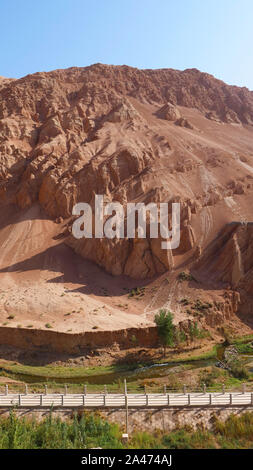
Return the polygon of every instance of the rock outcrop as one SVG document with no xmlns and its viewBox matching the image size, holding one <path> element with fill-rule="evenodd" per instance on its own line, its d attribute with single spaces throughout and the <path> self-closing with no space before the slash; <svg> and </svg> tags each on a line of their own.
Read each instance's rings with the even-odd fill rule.
<svg viewBox="0 0 253 470">
<path fill-rule="evenodd" d="M 180 121 L 178 120 L 182 117 L 181 116 L 180 112 L 177 107 L 172 104 L 168 102 L 160 109 L 156 113 L 159 118 L 164 119 L 170 121 Z"/>
<path fill-rule="evenodd" d="M 182 117 L 181 117 L 175 121 L 175 124 L 181 127 L 183 127 L 193 130 L 194 128 L 194 127 L 190 122 L 189 120 Z"/>
</svg>

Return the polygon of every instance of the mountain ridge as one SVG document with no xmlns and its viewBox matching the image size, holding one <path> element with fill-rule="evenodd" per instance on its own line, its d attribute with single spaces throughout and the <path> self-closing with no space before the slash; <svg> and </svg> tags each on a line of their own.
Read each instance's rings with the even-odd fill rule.
<svg viewBox="0 0 253 470">
<path fill-rule="evenodd" d="M 87 305 L 85 328 L 92 328 L 96 319 L 96 310 L 105 307 L 105 314 L 100 313 L 100 324 L 102 328 L 124 327 L 129 324 L 137 326 L 141 323 L 149 326 L 157 309 L 161 307 L 172 309 L 177 322 L 187 319 L 189 315 L 179 302 L 183 295 L 196 299 L 203 294 L 210 303 L 224 304 L 225 290 L 233 291 L 230 273 L 225 270 L 235 269 L 241 280 L 234 288 L 242 289 L 243 302 L 249 312 L 248 292 L 251 264 L 239 252 L 244 250 L 246 234 L 240 231 L 226 247 L 224 256 L 229 257 L 233 248 L 234 263 L 230 263 L 228 258 L 222 260 L 222 274 L 217 281 L 209 275 L 208 267 L 204 261 L 207 248 L 225 226 L 235 221 L 242 224 L 252 219 L 253 179 L 253 93 L 246 89 L 225 84 L 211 76 L 193 69 L 183 71 L 165 70 L 140 70 L 126 66 L 111 66 L 96 64 L 89 67 L 36 73 L 19 79 L 6 81 L 0 89 L 0 240 L 3 247 L 0 263 L 1 284 L 10 290 L 13 300 L 3 304 L 3 315 L 13 309 L 16 301 L 20 300 L 20 315 L 35 315 L 37 326 L 41 323 L 36 312 L 45 312 L 46 321 L 59 321 L 59 328 L 65 328 L 63 315 L 76 306 L 75 294 L 68 294 L 69 301 L 64 306 L 65 292 L 61 289 L 69 283 Z M 161 250 L 161 239 L 87 239 L 77 240 L 71 235 L 72 207 L 76 202 L 87 202 L 94 206 L 94 194 L 104 194 L 106 202 L 119 201 L 125 209 L 128 202 L 158 202 L 181 202 L 181 243 L 177 251 Z M 127 312 L 121 300 L 123 285 L 131 288 L 136 286 L 134 279 L 151 286 L 156 278 L 163 288 L 156 294 L 131 300 L 131 314 Z M 198 284 L 186 286 L 179 282 L 178 276 L 183 269 L 189 272 L 194 268 Z M 30 283 L 30 298 L 24 301 L 25 282 Z M 214 309 L 208 320 L 220 317 L 222 323 L 224 317 Z M 112 295 L 102 295 L 105 284 L 113 291 Z M 230 313 L 238 308 L 237 302 L 224 309 Z M 100 287 L 94 288 L 94 279 L 88 279 L 92 271 Z M 82 325 L 83 319 L 79 311 L 77 325 Z M 237 270 L 238 259 L 242 259 L 243 267 Z M 220 266 L 218 258 L 213 265 Z"/>
</svg>

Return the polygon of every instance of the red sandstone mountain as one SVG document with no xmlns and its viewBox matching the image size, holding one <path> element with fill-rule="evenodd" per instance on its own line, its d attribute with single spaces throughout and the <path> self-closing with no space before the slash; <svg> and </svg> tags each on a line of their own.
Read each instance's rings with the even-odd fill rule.
<svg viewBox="0 0 253 470">
<path fill-rule="evenodd" d="M 49 319 L 55 327 L 66 330 L 70 324 L 71 331 L 96 327 L 111 329 L 128 326 L 150 324 L 157 308 L 167 306 L 175 313 L 176 321 L 188 319 L 189 315 L 179 302 L 186 294 L 193 302 L 202 296 L 210 296 L 215 308 L 205 316 L 209 324 L 222 321 L 235 311 L 246 312 L 250 323 L 253 257 L 251 228 L 243 223 L 252 221 L 251 208 L 253 197 L 253 93 L 246 88 L 231 86 L 195 69 L 179 71 L 169 69 L 141 70 L 125 66 L 110 66 L 98 64 L 85 68 L 74 68 L 30 75 L 18 80 L 0 78 L 0 218 L 2 310 L 2 320 L 14 312 L 16 323 L 42 325 Z M 135 202 L 181 202 L 181 244 L 175 252 L 161 250 L 160 240 L 75 240 L 69 232 L 73 204 L 79 201 L 93 203 L 95 194 L 104 194 L 106 201 Z M 140 284 L 148 285 L 146 295 L 139 300 L 128 300 L 124 290 Z M 178 272 L 192 270 L 197 282 L 187 285 L 178 281 Z M 73 312 L 77 316 L 69 324 L 63 316 Z M 238 305 L 237 291 L 241 293 L 242 303 Z M 95 262 L 101 269 L 85 260 Z"/>
</svg>

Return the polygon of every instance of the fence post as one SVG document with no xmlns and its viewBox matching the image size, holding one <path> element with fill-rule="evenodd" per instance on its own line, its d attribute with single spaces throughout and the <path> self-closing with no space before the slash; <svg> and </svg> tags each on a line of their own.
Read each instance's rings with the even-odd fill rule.
<svg viewBox="0 0 253 470">
<path fill-rule="evenodd" d="M 209 403 L 211 406 L 212 402 L 212 393 L 210 393 L 209 396 Z"/>
<path fill-rule="evenodd" d="M 61 397 L 61 405 L 64 406 L 64 394 L 62 394 Z"/>
<path fill-rule="evenodd" d="M 47 395 L 47 385 L 45 385 L 45 395 Z"/>
<path fill-rule="evenodd" d="M 68 389 L 66 383 L 64 387 L 65 389 L 65 393 L 64 391 L 65 395 L 67 395 L 67 391 Z"/>
<path fill-rule="evenodd" d="M 191 397 L 189 393 L 188 395 L 188 405 L 192 404 L 191 403 Z"/>
<path fill-rule="evenodd" d="M 242 385 L 242 393 L 245 394 L 246 386 L 246 385 L 244 382 Z"/>
<path fill-rule="evenodd" d="M 44 395 L 40 394 L 40 406 L 44 405 L 43 404 L 43 396 Z"/>
<path fill-rule="evenodd" d="M 8 395 L 8 386 L 6 383 L 5 388 L 5 395 Z"/>
<path fill-rule="evenodd" d="M 253 393 L 251 393 L 251 405 L 253 405 Z"/>
<path fill-rule="evenodd" d="M 183 388 L 183 393 L 186 394 L 187 393 L 186 386 L 184 383 Z"/>
<path fill-rule="evenodd" d="M 150 395 L 146 394 L 146 404 L 148 407 L 149 403 L 149 396 Z"/>
<path fill-rule="evenodd" d="M 106 406 L 106 394 L 104 394 L 104 406 Z"/>
<path fill-rule="evenodd" d="M 83 394 L 83 406 L 85 406 L 85 394 Z"/>
<path fill-rule="evenodd" d="M 170 405 L 170 397 L 169 392 L 167 395 L 168 405 Z"/>
<path fill-rule="evenodd" d="M 126 388 L 126 380 L 124 381 L 125 383 L 125 399 L 126 415 L 126 434 L 128 434 L 128 397 L 126 391 L 127 393 Z"/>
<path fill-rule="evenodd" d="M 18 399 L 18 405 L 21 406 L 21 394 L 19 394 Z"/>
<path fill-rule="evenodd" d="M 203 385 L 203 391 L 205 395 L 206 393 L 206 384 Z"/>
<path fill-rule="evenodd" d="M 124 395 L 127 396 L 127 383 L 125 378 L 124 381 Z"/>
<path fill-rule="evenodd" d="M 230 393 L 230 405 L 232 405 L 232 393 Z"/>
<path fill-rule="evenodd" d="M 25 393 L 27 396 L 28 392 L 28 387 L 26 383 L 25 385 Z"/>
</svg>

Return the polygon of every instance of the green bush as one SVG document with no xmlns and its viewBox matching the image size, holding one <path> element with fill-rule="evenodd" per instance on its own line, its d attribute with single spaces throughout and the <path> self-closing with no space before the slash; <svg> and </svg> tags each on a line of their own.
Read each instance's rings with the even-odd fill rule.
<svg viewBox="0 0 253 470">
<path fill-rule="evenodd" d="M 220 370 L 215 367 L 212 367 L 211 370 L 205 369 L 204 370 L 200 372 L 199 379 L 199 385 L 202 386 L 205 384 L 208 387 L 210 387 L 215 384 L 217 379 L 221 377 L 225 377 L 226 371 Z"/>
<path fill-rule="evenodd" d="M 34 419 L 30 421 L 23 418 L 16 417 L 15 412 L 12 411 L 9 418 L 0 418 L 0 448 L 3 449 L 63 449 L 83 449 L 87 447 L 122 448 L 119 429 L 116 425 L 112 425 L 93 414 L 83 414 L 79 419 L 76 414 L 73 419 L 67 422 L 63 421 L 59 418 L 53 418 L 51 415 L 44 420 L 39 422 Z"/>
<path fill-rule="evenodd" d="M 162 442 L 165 447 L 169 449 L 182 449 L 203 448 L 214 448 L 215 444 L 211 434 L 207 431 L 197 430 L 196 432 L 186 428 L 182 428 L 184 429 L 177 430 L 163 437 Z"/>
<path fill-rule="evenodd" d="M 240 361 L 237 360 L 232 363 L 229 364 L 230 372 L 233 376 L 234 377 L 240 379 L 249 379 L 250 375 L 248 371 L 240 362 Z"/>
</svg>

